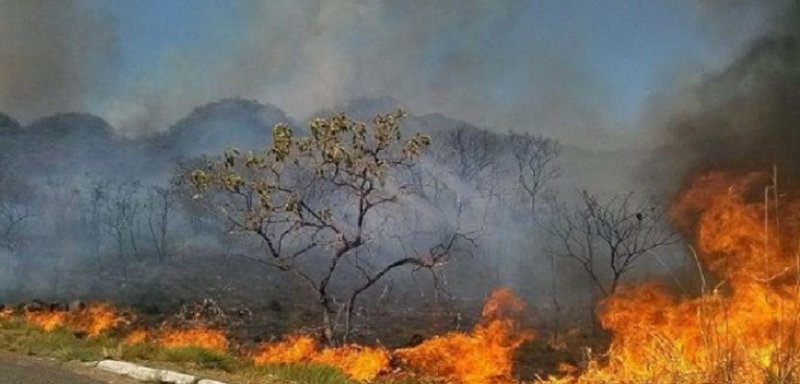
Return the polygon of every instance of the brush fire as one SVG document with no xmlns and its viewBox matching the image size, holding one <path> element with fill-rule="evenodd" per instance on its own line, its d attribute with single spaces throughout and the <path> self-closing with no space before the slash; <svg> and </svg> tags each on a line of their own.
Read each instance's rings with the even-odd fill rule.
<svg viewBox="0 0 800 384">
<path fill-rule="evenodd" d="M 654 281 L 624 285 L 599 304 L 599 322 L 611 337 L 607 352 L 577 364 L 561 362 L 561 373 L 533 380 L 539 383 L 786 383 L 800 375 L 800 242 L 795 235 L 800 229 L 800 199 L 792 194 L 779 194 L 772 178 L 765 174 L 714 172 L 696 178 L 674 201 L 670 212 L 674 225 L 690 239 L 701 293 L 694 295 L 669 288 L 667 284 Z M 485 302 L 480 320 L 471 331 L 443 333 L 408 347 L 396 348 L 350 344 L 329 347 L 310 334 L 291 334 L 278 341 L 247 346 L 230 342 L 225 330 L 193 321 L 181 327 L 172 325 L 149 329 L 132 327 L 134 315 L 122 313 L 109 303 L 92 303 L 68 308 L 40 306 L 15 311 L 6 307 L 0 313 L 0 318 L 7 320 L 18 317 L 30 326 L 49 333 L 61 329 L 89 338 L 114 334 L 125 345 L 148 343 L 165 348 L 198 347 L 220 352 L 236 353 L 257 366 L 281 364 L 314 364 L 332 366 L 356 381 L 370 381 L 386 376 L 413 375 L 466 384 L 522 382 L 514 376 L 514 366 L 520 346 L 535 340 L 536 333 L 525 325 L 526 305 L 507 288 L 496 289 Z"/>
</svg>

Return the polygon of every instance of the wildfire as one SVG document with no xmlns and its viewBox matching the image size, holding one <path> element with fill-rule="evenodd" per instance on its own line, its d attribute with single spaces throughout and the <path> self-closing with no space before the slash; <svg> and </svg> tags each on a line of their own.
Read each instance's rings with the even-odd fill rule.
<svg viewBox="0 0 800 384">
<path fill-rule="evenodd" d="M 125 336 L 122 341 L 123 344 L 128 345 L 141 344 L 147 342 L 149 338 L 149 331 L 141 329 L 137 329 L 132 331 Z"/>
<path fill-rule="evenodd" d="M 768 179 L 758 174 L 739 175 L 719 172 L 699 177 L 675 202 L 671 211 L 675 224 L 692 236 L 699 263 L 714 276 L 698 298 L 678 298 L 661 285 L 652 283 L 623 288 L 603 303 L 601 323 L 612 335 L 607 364 L 591 363 L 589 369 L 574 381 L 581 383 L 736 383 L 761 384 L 792 381 L 800 378 L 800 279 L 800 245 L 795 236 L 800 228 L 800 199 L 796 196 L 781 196 L 780 206 L 767 186 Z"/>
<path fill-rule="evenodd" d="M 633 286 L 623 286 L 601 304 L 600 323 L 612 336 L 609 349 L 603 360 L 590 361 L 581 369 L 565 363 L 558 367 L 563 376 L 537 381 L 542 384 L 596 384 L 617 383 L 680 384 L 735 383 L 760 384 L 796 382 L 800 377 L 800 239 L 800 194 L 779 195 L 764 175 L 716 172 L 700 177 L 676 199 L 671 209 L 672 221 L 691 238 L 699 265 L 714 276 L 702 276 L 703 291 L 696 297 L 677 296 L 662 284 L 652 282 Z M 514 354 L 521 344 L 534 338 L 534 333 L 522 326 L 518 320 L 525 312 L 525 304 L 506 289 L 497 289 L 484 304 L 481 322 L 470 332 L 453 332 L 434 337 L 414 347 L 393 350 L 355 345 L 323 347 L 314 338 L 304 335 L 287 336 L 282 341 L 262 344 L 250 357 L 256 365 L 303 363 L 323 364 L 335 367 L 354 380 L 369 381 L 395 368 L 463 384 L 502 384 L 515 382 L 512 376 Z M 93 337 L 113 329 L 124 321 L 112 305 L 94 304 L 77 311 L 26 311 L 24 316 L 27 323 L 47 331 L 64 328 Z M 167 327 L 159 331 L 133 330 L 122 341 L 128 344 L 150 342 L 166 348 L 194 346 L 225 352 L 229 346 L 225 332 L 199 325 L 189 328 Z M 11 316 L 11 311 L 0 311 L 0 318 Z"/>
<path fill-rule="evenodd" d="M 73 311 L 48 310 L 46 311 L 27 311 L 25 314 L 25 319 L 28 324 L 41 329 L 47 332 L 51 332 L 59 328 L 64 328 L 74 332 L 78 332 L 83 333 L 90 337 L 96 337 L 103 333 L 109 331 L 125 322 L 124 318 L 120 315 L 114 306 L 104 303 L 97 303 L 89 305 L 82 309 Z"/>
<path fill-rule="evenodd" d="M 355 345 L 347 345 L 340 347 L 321 348 L 317 342 L 312 337 L 304 335 L 292 335 L 279 342 L 263 344 L 253 358 L 254 363 L 258 365 L 301 363 L 312 363 L 328 365 L 340 370 L 348 376 L 356 380 L 366 381 L 374 379 L 380 374 L 388 369 L 390 361 L 389 353 L 386 349 L 378 347 L 367 347 Z"/>
<path fill-rule="evenodd" d="M 514 382 L 511 378 L 514 352 L 522 343 L 533 338 L 533 332 L 521 328 L 516 320 L 525 309 L 525 304 L 506 289 L 499 289 L 493 293 L 484 306 L 481 323 L 470 333 L 455 332 L 435 337 L 415 347 L 390 351 L 384 348 L 353 345 L 323 348 L 311 336 L 299 335 L 290 336 L 279 342 L 263 344 L 253 356 L 253 361 L 258 365 L 300 363 L 315 363 L 333 366 L 355 380 L 368 381 L 389 370 L 392 357 L 399 359 L 404 367 L 423 375 L 437 377 L 465 384 L 478 384 Z"/>
<path fill-rule="evenodd" d="M 25 313 L 25 320 L 30 325 L 41 329 L 47 332 L 51 332 L 58 328 L 65 327 L 67 322 L 67 312 L 59 311 L 32 311 Z"/>
<path fill-rule="evenodd" d="M 454 332 L 435 337 L 415 347 L 396 351 L 396 353 L 409 368 L 424 375 L 445 378 L 464 384 L 497 383 L 514 382 L 511 378 L 514 353 L 521 344 L 534 338 L 532 331 L 522 329 L 516 319 L 524 312 L 525 304 L 507 289 L 497 289 L 487 301 L 482 312 L 482 320 L 471 333 Z"/>
<path fill-rule="evenodd" d="M 156 335 L 156 343 L 161 346 L 167 348 L 198 347 L 223 352 L 227 350 L 228 346 L 228 339 L 223 331 L 199 325 L 194 327 L 185 329 L 167 328 L 164 329 Z M 129 337 L 146 339 L 148 334 L 131 335 Z"/>
</svg>

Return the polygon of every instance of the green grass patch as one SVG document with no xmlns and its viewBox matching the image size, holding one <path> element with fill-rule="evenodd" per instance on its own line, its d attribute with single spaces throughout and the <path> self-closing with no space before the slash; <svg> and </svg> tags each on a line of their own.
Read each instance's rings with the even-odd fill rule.
<svg viewBox="0 0 800 384">
<path fill-rule="evenodd" d="M 0 348 L 11 351 L 20 352 L 30 355 L 53 357 L 65 361 L 75 360 L 84 361 L 98 360 L 106 356 L 106 351 L 115 346 L 115 341 L 105 337 L 86 339 L 77 337 L 71 332 L 59 329 L 52 332 L 44 332 L 38 329 L 19 324 L 15 327 L 3 326 L 3 332 L 0 332 Z"/>
<path fill-rule="evenodd" d="M 166 365 L 193 371 L 201 370 L 211 372 L 216 372 L 234 382 L 253 382 L 251 379 L 273 377 L 275 383 L 308 384 L 360 384 L 360 382 L 352 380 L 334 367 L 316 364 L 280 364 L 256 367 L 248 359 L 235 356 L 231 354 L 197 347 L 173 348 L 164 348 L 148 343 L 129 345 L 120 344 L 118 339 L 106 336 L 94 338 L 78 337 L 70 331 L 61 328 L 50 333 L 27 325 L 23 321 L 16 319 L 0 319 L 0 349 L 30 355 L 51 357 L 63 361 L 95 361 L 107 358 L 120 360 L 150 362 L 155 365 Z M 433 381 L 417 379 L 383 380 L 379 379 L 373 384 L 416 384 L 433 383 Z"/>
<path fill-rule="evenodd" d="M 274 364 L 258 368 L 265 373 L 281 379 L 293 382 L 307 384 L 353 384 L 358 382 L 351 380 L 338 370 L 329 366 L 314 364 Z"/>
<path fill-rule="evenodd" d="M 199 347 L 187 347 L 183 348 L 170 348 L 158 350 L 153 359 L 168 362 L 193 364 L 199 368 L 225 371 L 231 372 L 241 367 L 242 365 L 238 359 L 228 354 Z"/>
</svg>

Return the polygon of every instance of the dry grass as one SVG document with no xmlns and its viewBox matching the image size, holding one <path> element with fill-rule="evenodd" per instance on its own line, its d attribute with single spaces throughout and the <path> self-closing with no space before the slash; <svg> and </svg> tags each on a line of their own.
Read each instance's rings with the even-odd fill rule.
<svg viewBox="0 0 800 384">
<path fill-rule="evenodd" d="M 195 347 L 177 348 L 164 348 L 145 343 L 126 346 L 113 337 L 82 338 L 67 330 L 59 329 L 52 332 L 45 332 L 27 325 L 18 319 L 0 319 L 0 350 L 28 355 L 54 358 L 60 361 L 95 361 L 108 358 L 139 362 L 152 367 L 176 370 L 207 378 L 215 379 L 234 384 L 358 384 L 335 369 L 327 366 L 311 364 L 285 364 L 257 367 L 248 361 L 232 354 Z M 431 381 L 412 378 L 403 379 L 379 379 L 375 384 L 423 384 Z"/>
</svg>

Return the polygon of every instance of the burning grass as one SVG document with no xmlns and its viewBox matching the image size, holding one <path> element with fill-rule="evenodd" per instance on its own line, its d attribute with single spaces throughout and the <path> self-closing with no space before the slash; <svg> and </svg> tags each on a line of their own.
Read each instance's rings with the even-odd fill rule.
<svg viewBox="0 0 800 384">
<path fill-rule="evenodd" d="M 795 235 L 800 232 L 800 194 L 782 194 L 780 210 L 767 178 L 757 174 L 712 173 L 700 178 L 677 198 L 672 207 L 672 219 L 693 241 L 698 266 L 714 276 L 701 275 L 703 292 L 695 297 L 677 296 L 656 281 L 623 287 L 601 303 L 600 324 L 610 333 L 610 346 L 605 354 L 592 356 L 580 364 L 562 362 L 559 375 L 536 381 L 540 384 L 729 384 L 800 384 L 800 242 Z M 289 336 L 278 342 L 262 344 L 238 359 L 229 354 L 231 346 L 223 332 L 200 325 L 186 328 L 165 327 L 156 333 L 132 329 L 118 346 L 118 355 L 194 364 L 201 368 L 269 373 L 294 381 L 314 383 L 384 382 L 388 378 L 404 378 L 419 383 L 417 377 L 433 377 L 456 384 L 501 384 L 518 382 L 512 375 L 515 355 L 523 343 L 534 339 L 534 333 L 521 325 L 525 305 L 509 291 L 501 288 L 492 294 L 484 307 L 481 320 L 471 332 L 453 332 L 433 337 L 414 347 L 393 350 L 379 346 L 346 345 L 335 347 L 321 346 L 314 338 L 302 335 Z M 83 358 L 113 349 L 115 344 L 103 335 L 125 323 L 112 307 L 96 304 L 78 312 L 25 312 L 20 320 L 3 311 L 0 324 L 18 324 L 0 340 L 5 348 Z M 76 345 L 76 332 L 89 336 Z"/>
<path fill-rule="evenodd" d="M 550 379 L 549 383 L 614 383 L 699 384 L 703 383 L 790 384 L 800 382 L 800 244 L 796 237 L 800 227 L 800 196 L 793 194 L 784 195 L 778 210 L 777 192 L 764 175 L 715 172 L 698 178 L 674 203 L 672 210 L 673 220 L 693 239 L 698 264 L 713 274 L 713 285 L 707 285 L 704 277 L 702 294 L 695 298 L 678 298 L 656 282 L 624 287 L 602 304 L 601 324 L 613 335 L 605 363 L 591 362 L 584 372 L 577 376 Z"/>
<path fill-rule="evenodd" d="M 26 352 L 58 356 L 58 350 L 75 350 L 81 353 L 61 355 L 84 360 L 107 357 L 180 363 L 200 368 L 227 371 L 240 370 L 269 372 L 273 375 L 297 378 L 310 377 L 313 383 L 365 382 L 402 383 L 421 382 L 417 377 L 434 376 L 448 381 L 468 384 L 512 382 L 513 353 L 523 342 L 532 339 L 533 333 L 520 328 L 518 320 L 524 310 L 524 304 L 508 290 L 501 289 L 493 293 L 484 307 L 481 323 L 470 333 L 455 332 L 435 337 L 415 347 L 395 350 L 377 346 L 370 347 L 353 344 L 331 347 L 322 346 L 310 336 L 300 335 L 288 336 L 281 342 L 262 344 L 241 359 L 231 354 L 231 346 L 224 332 L 199 323 L 180 328 L 166 325 L 158 330 L 126 329 L 129 324 L 111 305 L 93 304 L 76 311 L 24 311 L 20 317 L 8 316 L 3 327 L 32 335 L 39 339 L 18 338 L 20 345 L 38 345 L 40 340 L 50 348 L 35 348 Z M 121 336 L 118 340 L 106 335 Z"/>
<path fill-rule="evenodd" d="M 57 310 L 26 310 L 24 314 L 26 322 L 30 325 L 41 329 L 48 332 L 61 328 L 74 332 L 84 334 L 89 337 L 96 337 L 113 329 L 127 322 L 112 305 L 105 303 L 95 303 L 75 311 Z"/>
<path fill-rule="evenodd" d="M 294 335 L 276 343 L 270 343 L 262 345 L 252 358 L 254 363 L 261 366 L 268 365 L 295 364 L 299 363 L 323 365 L 336 368 L 352 379 L 363 381 L 373 380 L 389 369 L 390 359 L 389 351 L 379 347 L 366 347 L 355 345 L 346 345 L 341 347 L 327 348 L 320 347 L 316 340 L 308 336 L 302 335 Z"/>
<path fill-rule="evenodd" d="M 507 289 L 497 289 L 487 301 L 482 312 L 482 320 L 471 333 L 454 332 L 432 338 L 415 347 L 398 350 L 396 354 L 408 368 L 425 375 L 444 378 L 457 382 L 468 384 L 493 383 L 509 383 L 514 381 L 511 376 L 515 351 L 525 342 L 534 339 L 534 332 L 520 327 L 519 318 L 524 312 L 526 306 Z"/>
</svg>

